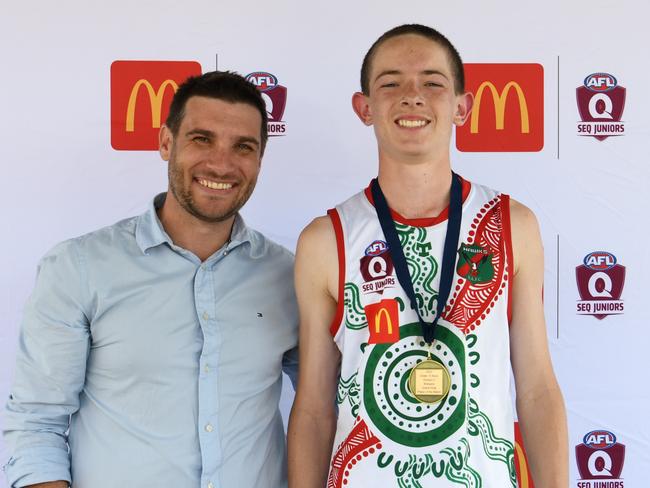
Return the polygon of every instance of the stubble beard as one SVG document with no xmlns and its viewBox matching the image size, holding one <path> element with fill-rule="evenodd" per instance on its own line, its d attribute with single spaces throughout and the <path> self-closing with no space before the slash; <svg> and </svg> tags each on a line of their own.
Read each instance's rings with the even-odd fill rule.
<svg viewBox="0 0 650 488">
<path fill-rule="evenodd" d="M 228 207 L 222 208 L 212 213 L 208 213 L 200 208 L 194 200 L 190 189 L 192 182 L 185 181 L 185 175 L 181 167 L 177 164 L 174 151 L 173 150 L 169 160 L 168 168 L 169 188 L 173 195 L 184 210 L 196 218 L 207 223 L 216 223 L 225 221 L 236 215 L 248 200 L 253 192 L 256 182 L 256 178 L 246 182 L 242 181 L 238 181 L 238 185 L 241 189 L 239 194 Z M 214 179 L 218 179 L 216 174 Z"/>
</svg>

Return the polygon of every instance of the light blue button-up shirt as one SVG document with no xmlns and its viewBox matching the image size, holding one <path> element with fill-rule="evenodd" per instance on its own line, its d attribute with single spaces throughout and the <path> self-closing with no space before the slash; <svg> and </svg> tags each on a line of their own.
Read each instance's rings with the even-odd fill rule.
<svg viewBox="0 0 650 488">
<path fill-rule="evenodd" d="M 4 468 L 12 488 L 50 480 L 72 480 L 72 487 L 91 488 L 147 487 L 272 488 L 286 486 L 286 446 L 279 406 L 282 368 L 294 379 L 296 374 L 297 316 L 293 283 L 293 255 L 250 228 L 237 216 L 229 243 L 202 263 L 194 254 L 175 245 L 161 226 L 155 208 L 161 205 L 165 195 L 159 195 L 145 214 L 57 245 L 40 263 L 36 287 L 25 309 L 17 358 L 16 377 L 5 412 L 5 437 L 12 456 Z"/>
</svg>

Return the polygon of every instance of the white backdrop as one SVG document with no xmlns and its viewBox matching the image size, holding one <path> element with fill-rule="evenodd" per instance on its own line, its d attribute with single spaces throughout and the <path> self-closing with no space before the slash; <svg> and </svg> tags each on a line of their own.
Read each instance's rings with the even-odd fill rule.
<svg viewBox="0 0 650 488">
<path fill-rule="evenodd" d="M 650 274 L 649 232 L 642 211 L 647 206 L 649 175 L 645 145 L 650 133 L 650 106 L 646 92 L 650 71 L 646 50 L 649 41 L 647 20 L 650 9 L 645 1 L 587 2 L 456 1 L 366 2 L 221 2 L 217 1 L 99 2 L 64 0 L 57 2 L 6 2 L 0 14 L 0 57 L 2 61 L 0 137 L 4 167 L 0 181 L 2 228 L 0 263 L 0 403 L 10 390 L 17 336 L 23 305 L 32 288 L 37 260 L 58 241 L 81 234 L 141 212 L 153 195 L 166 188 L 166 167 L 154 151 L 115 151 L 110 144 L 110 66 L 114 60 L 183 60 L 199 62 L 204 70 L 225 69 L 271 72 L 288 91 L 284 117 L 288 132 L 269 143 L 258 188 L 243 212 L 246 222 L 293 250 L 299 232 L 311 219 L 366 185 L 377 169 L 373 132 L 357 121 L 349 105 L 352 92 L 358 89 L 358 73 L 364 52 L 382 32 L 402 22 L 430 24 L 449 36 L 468 63 L 540 63 L 544 69 L 544 148 L 538 152 L 452 152 L 453 167 L 464 176 L 502 190 L 532 208 L 539 218 L 546 250 L 546 317 L 554 365 L 565 396 L 570 426 L 571 486 L 578 486 L 580 477 L 573 450 L 591 430 L 611 431 L 626 448 L 622 475 L 626 487 L 644 487 L 650 468 L 649 382 L 643 361 L 650 338 L 647 278 Z M 576 89 L 590 73 L 612 73 L 627 90 L 624 112 L 625 135 L 600 141 L 577 135 Z M 609 251 L 626 270 L 623 292 L 624 313 L 599 319 L 576 313 L 576 268 L 591 251 Z M 283 413 L 289 413 L 291 393 L 283 396 Z M 0 465 L 8 456 L 0 439 Z"/>
</svg>

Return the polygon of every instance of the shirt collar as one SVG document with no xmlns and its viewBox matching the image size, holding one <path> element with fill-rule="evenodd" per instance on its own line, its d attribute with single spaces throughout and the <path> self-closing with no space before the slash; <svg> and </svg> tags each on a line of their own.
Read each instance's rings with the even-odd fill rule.
<svg viewBox="0 0 650 488">
<path fill-rule="evenodd" d="M 157 210 L 161 208 L 166 198 L 166 193 L 160 193 L 149 203 L 147 211 L 139 216 L 137 220 L 135 234 L 136 242 L 143 253 L 152 248 L 164 243 L 174 246 L 173 242 L 169 236 L 165 231 L 157 215 Z M 257 248 L 259 244 L 255 238 L 254 234 L 246 225 L 239 212 L 235 217 L 230 239 L 227 248 L 230 250 L 244 243 L 249 242 L 253 248 Z"/>
</svg>

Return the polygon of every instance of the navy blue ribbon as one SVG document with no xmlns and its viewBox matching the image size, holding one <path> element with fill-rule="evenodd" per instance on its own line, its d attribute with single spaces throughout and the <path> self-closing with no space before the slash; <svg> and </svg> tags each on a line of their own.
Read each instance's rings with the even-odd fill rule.
<svg viewBox="0 0 650 488">
<path fill-rule="evenodd" d="M 462 214 L 462 188 L 460 177 L 452 171 L 452 178 L 447 226 L 441 270 L 441 276 L 436 315 L 433 322 L 429 323 L 423 320 L 420 314 L 411 278 L 401 244 L 387 202 L 377 179 L 372 179 L 371 190 L 377 215 L 391 254 L 398 281 L 410 300 L 411 306 L 416 312 L 422 328 L 422 334 L 425 341 L 431 346 L 434 339 L 435 329 L 445 307 L 452 285 Z"/>
</svg>

